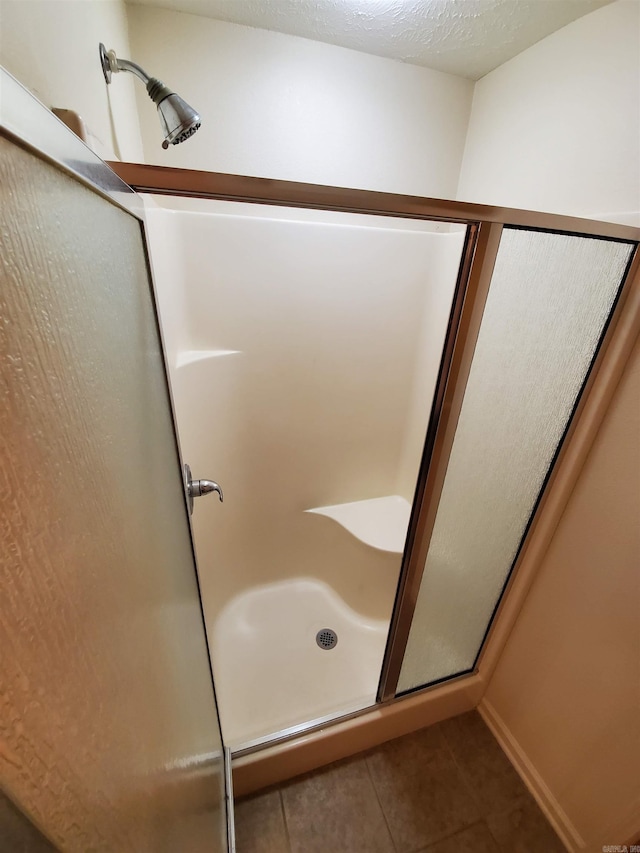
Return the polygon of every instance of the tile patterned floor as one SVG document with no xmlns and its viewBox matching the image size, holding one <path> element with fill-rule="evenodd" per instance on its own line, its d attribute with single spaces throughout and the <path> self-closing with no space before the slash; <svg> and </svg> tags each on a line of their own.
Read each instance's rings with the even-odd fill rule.
<svg viewBox="0 0 640 853">
<path fill-rule="evenodd" d="M 477 712 L 471 712 L 399 739 L 239 801 L 236 806 L 237 853 L 468 853 L 563 853 L 564 848 Z"/>
</svg>

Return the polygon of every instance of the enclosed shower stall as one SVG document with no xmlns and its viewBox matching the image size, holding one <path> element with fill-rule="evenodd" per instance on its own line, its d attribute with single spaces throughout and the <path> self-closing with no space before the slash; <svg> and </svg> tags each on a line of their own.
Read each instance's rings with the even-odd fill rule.
<svg viewBox="0 0 640 853">
<path fill-rule="evenodd" d="M 536 559 L 548 545 L 603 409 L 637 329 L 640 288 L 640 229 L 610 223 L 419 197 L 125 163 L 103 164 L 4 71 L 0 135 L 6 217 L 3 232 L 5 463 L 9 595 L 2 625 L 15 650 L 4 669 L 11 720 L 28 720 L 7 733 L 16 761 L 4 762 L 13 792 L 47 823 L 51 769 L 61 768 L 66 794 L 54 838 L 113 840 L 118 848 L 147 849 L 155 843 L 218 838 L 221 849 L 233 848 L 231 775 L 246 779 L 252 789 L 476 707 L 537 570 Z M 197 500 L 190 529 L 191 497 L 216 490 L 221 500 Z"/>
<path fill-rule="evenodd" d="M 465 236 L 464 226 L 203 200 L 164 199 L 149 204 L 148 227 L 182 447 L 195 476 L 213 477 L 224 488 L 224 504 L 198 505 L 193 518 L 205 613 L 208 622 L 225 736 L 235 747 L 308 721 L 356 710 L 374 703 L 429 414 Z"/>
<path fill-rule="evenodd" d="M 182 450 L 196 477 L 212 477 L 224 488 L 225 503 L 198 504 L 193 519 L 202 595 L 225 738 L 235 752 L 252 749 L 390 699 L 474 671 L 483 643 L 551 472 L 627 274 L 636 243 L 629 240 L 495 224 L 474 225 L 444 218 L 387 216 L 323 209 L 156 195 L 146 197 L 147 228 Z"/>
</svg>

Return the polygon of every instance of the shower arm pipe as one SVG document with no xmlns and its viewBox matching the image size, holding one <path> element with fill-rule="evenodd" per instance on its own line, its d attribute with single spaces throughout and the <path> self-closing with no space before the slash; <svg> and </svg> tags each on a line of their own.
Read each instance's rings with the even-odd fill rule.
<svg viewBox="0 0 640 853">
<path fill-rule="evenodd" d="M 158 105 L 168 96 L 173 94 L 171 89 L 168 88 L 162 81 L 147 74 L 141 66 L 134 62 L 126 59 L 122 59 L 117 56 L 114 50 L 106 50 L 102 44 L 100 46 L 100 53 L 103 70 L 106 82 L 110 83 L 111 75 L 123 71 L 131 72 L 141 80 L 145 86 L 150 98 Z"/>
<path fill-rule="evenodd" d="M 139 77 L 147 87 L 149 82 L 152 78 L 138 64 L 129 60 L 117 58 L 110 50 L 109 53 L 109 62 L 112 72 L 128 71 Z"/>
</svg>

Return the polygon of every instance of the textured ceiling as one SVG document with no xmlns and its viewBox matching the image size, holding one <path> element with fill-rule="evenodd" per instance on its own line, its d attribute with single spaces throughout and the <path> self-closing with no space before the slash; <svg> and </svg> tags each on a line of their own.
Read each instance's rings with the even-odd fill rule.
<svg viewBox="0 0 640 853">
<path fill-rule="evenodd" d="M 427 67 L 472 79 L 478 79 L 538 41 L 576 19 L 613 0 L 127 0 L 130 4 L 161 7 L 307 38 Z"/>
</svg>

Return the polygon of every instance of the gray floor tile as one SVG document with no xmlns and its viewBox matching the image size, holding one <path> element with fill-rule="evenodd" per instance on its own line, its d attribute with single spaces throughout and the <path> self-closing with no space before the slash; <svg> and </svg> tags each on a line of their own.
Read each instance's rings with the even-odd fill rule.
<svg viewBox="0 0 640 853">
<path fill-rule="evenodd" d="M 478 821 L 480 817 L 477 805 L 467 787 L 443 739 L 440 726 L 434 726 L 385 744 L 368 754 L 367 761 L 381 804 L 398 851 L 417 851 Z"/>
<path fill-rule="evenodd" d="M 363 757 L 359 757 L 336 764 L 294 781 L 282 787 L 281 791 L 292 853 L 394 853 L 394 848 Z"/>
<path fill-rule="evenodd" d="M 237 801 L 235 805 L 235 820 L 237 853 L 289 853 L 289 848 L 279 790 L 272 790 L 265 793 L 259 794 Z"/>
<path fill-rule="evenodd" d="M 365 754 L 319 770 L 260 795 L 242 800 L 236 806 L 238 853 L 395 853 L 530 853 L 563 853 L 563 846 L 479 715 L 475 711 L 385 744 Z"/>
<path fill-rule="evenodd" d="M 442 731 L 455 758 L 480 807 L 480 814 L 484 818 L 492 814 L 503 813 L 529 803 L 530 795 L 524 784 L 478 713 L 474 711 L 448 720 L 440 724 Z"/>
<path fill-rule="evenodd" d="M 480 822 L 449 838 L 428 847 L 421 853 L 501 853 L 484 822 Z"/>
<path fill-rule="evenodd" d="M 487 818 L 487 824 L 502 853 L 565 853 L 565 848 L 532 797 L 530 801 L 514 810 L 500 815 L 494 815 Z"/>
</svg>

